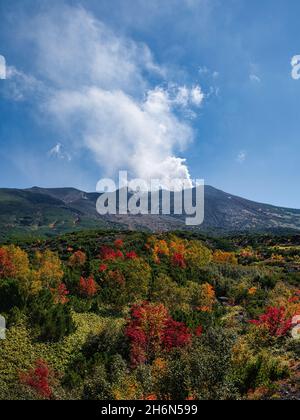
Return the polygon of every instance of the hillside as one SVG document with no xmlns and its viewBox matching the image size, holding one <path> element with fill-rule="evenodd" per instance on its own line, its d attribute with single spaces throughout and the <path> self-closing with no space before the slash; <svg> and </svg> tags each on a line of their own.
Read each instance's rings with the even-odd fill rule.
<svg viewBox="0 0 300 420">
<path fill-rule="evenodd" d="M 52 236 L 62 233 L 79 230 L 99 228 L 112 228 L 136 230 L 163 231 L 186 229 L 183 217 L 172 216 L 112 216 L 102 217 L 97 214 L 96 209 L 97 193 L 86 193 L 73 188 L 66 188 L 46 189 L 34 187 L 26 190 L 12 189 L 0 189 L 0 239 L 4 240 L 8 237 L 25 235 L 38 236 Z M 289 209 L 256 203 L 221 191 L 209 186 L 205 186 L 205 220 L 203 225 L 193 228 L 204 232 L 225 234 L 224 233 L 247 232 L 261 232 L 283 230 L 300 230 L 300 210 Z"/>
<path fill-rule="evenodd" d="M 248 242 L 244 247 L 246 237 L 230 237 L 220 240 L 189 232 L 152 234 L 144 232 L 90 231 L 61 235 L 50 239 L 16 243 L 9 246 L 0 246 L 0 314 L 6 321 L 5 339 L 0 341 L 0 400 L 74 400 L 113 401 L 117 400 L 154 401 L 185 401 L 214 400 L 300 400 L 300 342 L 297 321 L 300 305 L 300 256 L 299 237 L 247 236 Z"/>
</svg>

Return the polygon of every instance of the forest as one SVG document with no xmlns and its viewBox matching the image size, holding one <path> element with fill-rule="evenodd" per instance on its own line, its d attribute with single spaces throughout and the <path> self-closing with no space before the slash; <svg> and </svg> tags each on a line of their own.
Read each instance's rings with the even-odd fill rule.
<svg viewBox="0 0 300 420">
<path fill-rule="evenodd" d="M 17 240 L 0 244 L 0 314 L 6 322 L 5 338 L 0 340 L 0 399 L 21 400 L 272 400 L 299 399 L 300 395 L 300 285 L 300 237 L 263 235 L 213 238 L 185 232 L 154 234 L 139 232 L 119 232 L 111 230 L 78 232 L 49 239 Z"/>
</svg>

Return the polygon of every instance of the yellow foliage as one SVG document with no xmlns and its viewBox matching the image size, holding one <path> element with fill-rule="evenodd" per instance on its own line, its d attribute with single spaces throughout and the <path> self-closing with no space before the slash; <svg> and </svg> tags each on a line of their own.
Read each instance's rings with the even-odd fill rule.
<svg viewBox="0 0 300 420">
<path fill-rule="evenodd" d="M 277 262 L 284 262 L 285 260 L 283 256 L 278 254 L 272 254 L 271 259 L 272 261 Z"/>
<path fill-rule="evenodd" d="M 213 262 L 223 264 L 231 264 L 236 265 L 238 264 L 238 260 L 234 253 L 217 250 L 217 251 L 214 252 L 213 257 Z"/>
<path fill-rule="evenodd" d="M 64 273 L 62 268 L 62 264 L 58 256 L 50 250 L 46 250 L 46 251 L 42 253 L 38 251 L 35 256 L 35 263 L 36 267 L 35 278 L 37 285 L 39 281 L 43 287 L 49 288 L 54 288 L 58 287 L 62 280 Z"/>
<path fill-rule="evenodd" d="M 123 400 L 136 400 L 140 398 L 139 388 L 133 377 L 127 376 L 121 381 L 121 383 L 115 387 L 112 391 L 112 392 L 114 399 L 118 401 Z"/>
<path fill-rule="evenodd" d="M 27 253 L 20 248 L 13 245 L 9 245 L 11 246 L 4 247 L 7 253 L 8 260 L 10 264 L 10 277 L 14 278 L 14 279 L 19 281 L 20 287 L 23 292 L 26 296 L 37 293 L 41 288 L 40 281 L 36 277 L 35 272 L 31 270 L 29 260 Z"/>
<path fill-rule="evenodd" d="M 27 280 L 30 274 L 30 270 L 29 261 L 27 253 L 20 248 L 12 245 L 8 247 L 7 248 L 8 254 L 12 263 L 14 267 L 15 273 L 14 278 L 15 276 L 15 279 L 23 281 L 23 280 Z"/>
<path fill-rule="evenodd" d="M 214 306 L 216 302 L 216 297 L 214 287 L 207 283 L 200 285 L 196 283 L 190 282 L 189 281 L 188 286 L 190 293 L 191 305 L 196 308 L 200 311 L 205 312 L 212 312 Z"/>
<path fill-rule="evenodd" d="M 151 370 L 152 375 L 154 380 L 158 380 L 166 370 L 167 366 L 167 362 L 164 359 L 160 358 L 156 358 L 153 362 Z"/>
<path fill-rule="evenodd" d="M 212 258 L 212 254 L 210 250 L 201 242 L 196 240 L 191 240 L 193 241 L 189 241 L 187 246 L 186 251 L 185 257 L 188 264 L 192 269 L 198 269 L 209 264 L 211 262 Z"/>
</svg>

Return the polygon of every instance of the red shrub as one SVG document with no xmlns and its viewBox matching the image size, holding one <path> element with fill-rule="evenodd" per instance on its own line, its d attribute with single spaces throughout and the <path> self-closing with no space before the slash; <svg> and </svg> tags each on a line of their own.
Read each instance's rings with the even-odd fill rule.
<svg viewBox="0 0 300 420">
<path fill-rule="evenodd" d="M 101 250 L 101 258 L 105 261 L 115 260 L 116 259 L 116 255 L 115 250 L 111 249 L 113 248 L 106 247 L 102 247 Z"/>
<path fill-rule="evenodd" d="M 183 254 L 179 253 L 174 253 L 174 255 L 172 257 L 172 263 L 175 267 L 184 268 L 182 269 L 186 268 L 186 262 Z"/>
<path fill-rule="evenodd" d="M 54 300 L 55 304 L 66 304 L 69 300 L 67 296 L 69 295 L 69 291 L 67 289 L 65 284 L 63 283 L 61 283 L 58 287 L 57 289 L 51 289 L 51 291 L 54 297 Z"/>
<path fill-rule="evenodd" d="M 158 305 L 150 304 L 149 302 L 145 302 L 140 305 L 134 305 L 131 310 L 131 318 L 126 329 L 126 335 L 129 339 L 131 343 L 131 353 L 130 351 L 131 362 L 134 367 L 146 362 L 146 361 L 155 357 L 155 354 L 160 350 L 163 331 L 164 326 L 168 318 L 168 313 L 166 308 L 162 304 Z"/>
<path fill-rule="evenodd" d="M 199 326 L 195 329 L 195 333 L 196 337 L 201 337 L 203 333 L 203 328 L 201 325 Z"/>
<path fill-rule="evenodd" d="M 120 258 L 120 259 L 124 258 L 124 255 L 122 251 L 118 250 L 117 250 L 115 254 L 116 256 L 116 258 Z"/>
<path fill-rule="evenodd" d="M 137 259 L 138 257 L 138 256 L 135 251 L 131 251 L 127 253 L 126 256 L 127 259 Z"/>
<path fill-rule="evenodd" d="M 187 346 L 186 345 L 190 344 L 192 337 L 188 327 L 184 323 L 175 321 L 170 317 L 166 323 L 162 340 L 165 348 L 168 352 L 174 348 L 181 347 Z"/>
<path fill-rule="evenodd" d="M 130 341 L 130 354 L 132 366 L 135 367 L 141 364 L 154 359 L 158 353 L 164 350 L 170 351 L 173 347 L 181 347 L 190 343 L 192 335 L 184 323 L 174 321 L 169 315 L 167 310 L 163 304 L 153 304 L 146 302 L 140 305 L 134 305 L 131 310 L 131 315 L 126 328 L 126 335 Z"/>
<path fill-rule="evenodd" d="M 87 279 L 83 279 L 85 278 L 81 277 L 79 285 L 80 293 L 85 296 L 88 297 L 92 297 L 96 295 L 98 291 L 98 287 L 97 284 L 94 279 L 93 276 L 91 276 Z"/>
<path fill-rule="evenodd" d="M 253 320 L 249 321 L 251 324 L 261 326 L 259 325 L 265 326 L 268 330 L 271 336 L 281 337 L 286 335 L 292 327 L 292 320 L 287 318 L 285 308 L 281 307 L 281 308 L 271 307 L 267 309 L 266 313 L 260 316 L 258 320 Z"/>
<path fill-rule="evenodd" d="M 296 290 L 298 291 L 295 291 L 294 296 L 289 299 L 289 303 L 300 303 L 300 290 Z"/>
<path fill-rule="evenodd" d="M 8 252 L 7 249 L 1 248 L 0 249 L 0 278 L 8 278 L 13 277 L 15 272 L 15 268 L 13 262 L 12 262 Z"/>
<path fill-rule="evenodd" d="M 101 258 L 105 261 L 113 261 L 119 258 L 124 258 L 123 252 L 119 250 L 115 251 L 114 249 L 107 247 L 102 247 L 101 250 Z"/>
<path fill-rule="evenodd" d="M 116 239 L 114 243 L 115 247 L 119 249 L 123 248 L 124 247 L 124 243 L 122 239 Z"/>
<path fill-rule="evenodd" d="M 46 362 L 42 360 L 36 360 L 34 368 L 25 373 L 20 374 L 20 382 L 25 385 L 30 387 L 36 391 L 39 395 L 45 398 L 50 398 L 52 394 L 52 390 L 50 384 L 52 377 L 52 373 L 49 368 Z"/>
<path fill-rule="evenodd" d="M 109 267 L 105 264 L 101 264 L 99 268 L 99 272 L 105 272 L 108 268 Z"/>
</svg>

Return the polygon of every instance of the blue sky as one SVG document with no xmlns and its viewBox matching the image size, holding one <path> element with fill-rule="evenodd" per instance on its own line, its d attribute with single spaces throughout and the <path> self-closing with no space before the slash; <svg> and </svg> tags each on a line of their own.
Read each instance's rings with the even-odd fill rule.
<svg viewBox="0 0 300 420">
<path fill-rule="evenodd" d="M 116 175 L 118 170 L 127 169 L 131 175 L 147 178 L 162 177 L 166 183 L 173 177 L 204 178 L 206 183 L 234 194 L 258 201 L 300 208 L 300 198 L 297 188 L 300 181 L 299 160 L 300 81 L 291 78 L 291 58 L 300 52 L 299 29 L 300 4 L 298 0 L 109 0 L 64 1 L 0 0 L 0 54 L 6 58 L 8 78 L 0 81 L 0 186 L 25 188 L 35 185 L 50 187 L 72 186 L 93 191 L 100 177 Z"/>
</svg>

